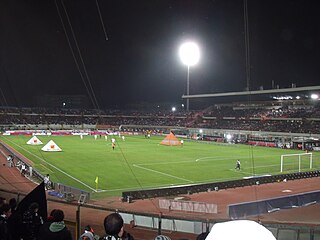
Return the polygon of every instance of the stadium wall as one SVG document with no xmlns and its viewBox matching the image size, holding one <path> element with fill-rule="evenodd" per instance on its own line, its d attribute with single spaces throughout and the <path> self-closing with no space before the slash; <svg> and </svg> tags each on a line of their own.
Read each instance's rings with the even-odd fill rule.
<svg viewBox="0 0 320 240">
<path fill-rule="evenodd" d="M 130 202 L 136 199 L 146 199 L 160 197 L 164 197 L 175 196 L 183 194 L 191 194 L 195 193 L 213 191 L 217 191 L 223 189 L 234 188 L 248 186 L 264 184 L 283 181 L 301 179 L 305 178 L 320 177 L 320 170 L 315 171 L 297 173 L 276 175 L 270 176 L 258 176 L 250 178 L 245 179 L 228 181 L 222 182 L 218 182 L 202 184 L 196 184 L 180 186 L 152 189 L 132 191 L 127 191 L 122 193 L 122 201 Z"/>
<path fill-rule="evenodd" d="M 94 124 L 83 124 L 79 125 L 61 124 L 16 124 L 14 125 L 0 125 L 4 128 L 10 130 L 58 130 L 65 129 L 63 130 L 70 129 L 75 129 L 79 130 L 90 129 L 96 129 L 96 125 Z"/>
<path fill-rule="evenodd" d="M 256 215 L 269 213 L 285 209 L 295 208 L 299 207 L 306 206 L 313 204 L 320 203 L 320 191 L 311 192 L 293 195 L 283 197 L 268 199 L 260 201 L 249 202 L 237 204 L 229 205 L 227 211 L 228 209 L 228 214 L 231 219 L 241 219 L 245 218 L 249 216 L 256 216 Z"/>
</svg>

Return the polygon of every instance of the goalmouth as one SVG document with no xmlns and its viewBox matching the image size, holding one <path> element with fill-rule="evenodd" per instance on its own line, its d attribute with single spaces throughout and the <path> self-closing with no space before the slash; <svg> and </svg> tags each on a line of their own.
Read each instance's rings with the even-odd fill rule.
<svg viewBox="0 0 320 240">
<path fill-rule="evenodd" d="M 309 168 L 312 169 L 312 153 L 301 153 L 299 154 L 289 154 L 281 155 L 281 165 L 280 172 L 282 172 L 288 170 L 297 170 L 301 173 L 301 169 L 305 169 Z M 297 167 L 297 163 L 298 161 L 298 165 Z"/>
</svg>

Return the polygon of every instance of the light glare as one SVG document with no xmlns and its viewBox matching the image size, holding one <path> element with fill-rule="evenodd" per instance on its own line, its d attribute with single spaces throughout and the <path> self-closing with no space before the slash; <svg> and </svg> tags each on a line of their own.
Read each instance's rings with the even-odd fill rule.
<svg viewBox="0 0 320 240">
<path fill-rule="evenodd" d="M 188 66 L 192 66 L 198 63 L 198 62 L 200 58 L 200 53 L 199 48 L 196 43 L 192 42 L 187 42 L 183 44 L 182 44 L 179 50 L 179 53 L 182 63 Z"/>
</svg>

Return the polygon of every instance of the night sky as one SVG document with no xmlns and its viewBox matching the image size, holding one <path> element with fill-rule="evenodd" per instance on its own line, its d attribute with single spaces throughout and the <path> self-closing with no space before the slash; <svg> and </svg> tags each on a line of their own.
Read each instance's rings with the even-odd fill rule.
<svg viewBox="0 0 320 240">
<path fill-rule="evenodd" d="M 131 0 L 97 0 L 103 22 L 102 24 L 95 0 L 0 0 L 0 106 L 34 106 L 34 96 L 47 94 L 56 95 L 73 95 L 84 94 L 96 99 L 100 108 L 119 107 L 129 103 L 150 102 L 162 102 L 183 103 L 181 96 L 186 93 L 187 67 L 182 64 L 178 55 L 179 45 L 186 40 L 194 40 L 199 44 L 201 51 L 200 63 L 190 69 L 190 94 L 212 93 L 244 90 L 247 85 L 245 65 L 244 14 L 242 0 Z M 272 80 L 282 88 L 290 87 L 293 82 L 297 87 L 319 85 L 320 71 L 320 3 L 316 0 L 248 0 L 248 17 L 249 21 L 251 74 L 250 87 L 252 91 L 262 86 L 266 89 L 270 89 Z M 103 26 L 106 31 L 107 41 Z"/>
</svg>

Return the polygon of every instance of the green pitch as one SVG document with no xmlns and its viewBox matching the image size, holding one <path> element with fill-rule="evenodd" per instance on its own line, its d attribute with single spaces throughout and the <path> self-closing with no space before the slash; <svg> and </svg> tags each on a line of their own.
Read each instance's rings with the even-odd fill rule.
<svg viewBox="0 0 320 240">
<path fill-rule="evenodd" d="M 298 151 L 233 144 L 223 144 L 192 141 L 185 141 L 183 146 L 164 146 L 159 144 L 164 137 L 152 137 L 146 140 L 144 136 L 126 136 L 124 141 L 116 135 L 116 146 L 113 151 L 111 144 L 111 136 L 106 140 L 102 137 L 95 140 L 93 136 L 86 136 L 81 140 L 79 136 L 39 136 L 38 138 L 45 144 L 52 139 L 62 150 L 62 152 L 45 152 L 40 149 L 45 145 L 34 146 L 26 144 L 31 136 L 1 136 L 0 139 L 4 141 L 33 162 L 33 167 L 43 174 L 49 174 L 52 181 L 75 187 L 86 191 L 93 192 L 95 196 L 118 195 L 123 191 L 202 183 L 238 179 L 250 176 L 280 173 L 280 156 L 284 154 L 303 153 Z M 298 160 L 287 160 L 284 167 L 285 172 L 298 172 Z M 313 170 L 320 167 L 318 153 L 313 153 Z M 309 171 L 309 160 L 301 161 L 301 170 Z M 241 171 L 235 170 L 235 163 L 238 158 L 241 162 Z M 94 183 L 98 176 L 98 184 Z"/>
</svg>

